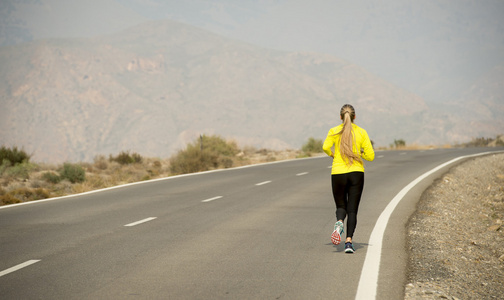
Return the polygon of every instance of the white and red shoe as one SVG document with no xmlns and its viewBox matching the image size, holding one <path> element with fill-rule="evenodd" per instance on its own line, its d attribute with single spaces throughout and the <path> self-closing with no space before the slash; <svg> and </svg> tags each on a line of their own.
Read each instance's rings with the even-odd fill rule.
<svg viewBox="0 0 504 300">
<path fill-rule="evenodd" d="M 334 230 L 331 236 L 331 240 L 334 245 L 336 245 L 340 244 L 341 240 L 341 235 L 344 231 L 344 226 L 342 222 L 341 221 L 337 221 L 334 226 Z"/>
</svg>

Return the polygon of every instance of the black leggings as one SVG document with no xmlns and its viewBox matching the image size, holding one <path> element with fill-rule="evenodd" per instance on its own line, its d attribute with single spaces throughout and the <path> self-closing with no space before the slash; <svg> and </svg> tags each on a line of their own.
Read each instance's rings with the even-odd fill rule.
<svg viewBox="0 0 504 300">
<path fill-rule="evenodd" d="M 364 172 L 350 172 L 352 173 L 334 174 L 331 176 L 333 197 L 336 205 L 336 216 L 337 220 L 344 220 L 348 215 L 347 226 L 347 237 L 353 237 L 357 222 L 357 214 L 360 201 L 364 185 Z"/>
</svg>

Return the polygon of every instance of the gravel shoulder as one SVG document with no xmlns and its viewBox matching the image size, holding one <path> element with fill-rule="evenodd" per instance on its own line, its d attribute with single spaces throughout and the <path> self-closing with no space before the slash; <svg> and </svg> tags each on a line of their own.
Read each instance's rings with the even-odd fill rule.
<svg viewBox="0 0 504 300">
<path fill-rule="evenodd" d="M 503 299 L 504 289 L 504 154 L 494 154 L 469 160 L 453 168 L 424 192 L 418 204 L 417 209 L 408 222 L 407 231 L 407 248 L 409 252 L 407 284 L 405 288 L 405 299 Z"/>
</svg>

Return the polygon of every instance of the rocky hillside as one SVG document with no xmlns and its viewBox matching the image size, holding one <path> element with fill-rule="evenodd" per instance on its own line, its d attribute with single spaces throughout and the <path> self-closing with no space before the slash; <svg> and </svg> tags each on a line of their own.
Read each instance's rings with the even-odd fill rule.
<svg viewBox="0 0 504 300">
<path fill-rule="evenodd" d="M 391 84 L 355 65 L 334 57 L 311 53 L 291 53 L 272 51 L 221 37 L 187 25 L 170 21 L 157 21 L 143 24 L 117 34 L 89 39 L 51 39 L 0 48 L 0 144 L 21 146 L 33 155 L 33 160 L 46 162 L 91 161 L 95 155 L 130 150 L 149 156 L 166 157 L 202 133 L 215 134 L 234 139 L 240 144 L 273 149 L 298 148 L 310 137 L 323 138 L 330 127 L 337 125 L 339 108 L 345 103 L 352 103 L 357 109 L 357 123 L 365 127 L 377 145 L 387 145 L 396 138 L 403 138 L 409 143 L 440 143 L 469 139 L 479 133 L 471 128 L 460 128 L 458 112 L 430 109 L 421 98 Z M 489 119 L 488 134 L 497 134 L 502 127 L 502 106 L 492 94 L 482 106 L 500 105 Z M 478 93 L 469 91 L 466 102 L 481 101 Z"/>
</svg>

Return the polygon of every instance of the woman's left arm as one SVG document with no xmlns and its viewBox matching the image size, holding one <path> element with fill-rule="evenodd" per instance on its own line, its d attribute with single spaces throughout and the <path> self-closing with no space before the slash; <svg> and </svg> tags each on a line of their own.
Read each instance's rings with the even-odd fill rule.
<svg viewBox="0 0 504 300">
<path fill-rule="evenodd" d="M 363 129 L 363 134 L 362 151 L 362 155 L 361 153 L 362 158 L 368 161 L 373 161 L 375 157 L 375 155 L 373 147 L 369 137 L 366 131 L 364 130 Z"/>
</svg>

